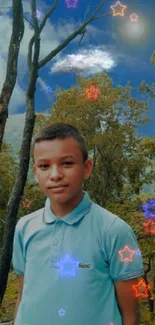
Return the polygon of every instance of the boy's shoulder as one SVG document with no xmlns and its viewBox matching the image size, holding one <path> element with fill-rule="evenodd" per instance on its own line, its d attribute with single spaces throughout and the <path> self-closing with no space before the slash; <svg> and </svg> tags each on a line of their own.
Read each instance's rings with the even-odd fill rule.
<svg viewBox="0 0 155 325">
<path fill-rule="evenodd" d="M 44 208 L 40 208 L 42 209 L 39 209 L 29 214 L 22 217 L 18 220 L 16 225 L 16 229 L 21 230 L 22 230 L 23 227 L 28 224 L 32 221 L 35 221 L 36 218 L 38 222 L 38 219 L 42 217 L 43 212 Z"/>
<path fill-rule="evenodd" d="M 129 226 L 122 218 L 106 209 L 101 206 L 97 204 L 93 201 L 92 210 L 94 216 L 98 219 L 100 224 L 104 226 L 104 229 L 108 231 L 111 227 L 116 229 L 117 228 L 123 227 L 125 226 L 129 227 Z"/>
</svg>

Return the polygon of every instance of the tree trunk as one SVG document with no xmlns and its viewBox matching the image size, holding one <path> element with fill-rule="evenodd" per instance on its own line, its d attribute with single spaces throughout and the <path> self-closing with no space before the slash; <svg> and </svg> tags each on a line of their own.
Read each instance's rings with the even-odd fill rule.
<svg viewBox="0 0 155 325">
<path fill-rule="evenodd" d="M 1 93 L 0 98 L 0 152 L 1 150 L 6 123 L 8 116 L 8 106 L 15 86 L 17 74 L 17 69 L 18 59 L 20 44 L 24 34 L 24 28 L 23 13 L 22 0 L 13 0 L 12 10 L 13 12 L 13 29 L 10 42 L 8 54 L 7 67 L 6 77 L 4 83 Z"/>
<path fill-rule="evenodd" d="M 9 200 L 5 214 L 5 225 L 3 239 L 3 244 L 1 252 L 0 261 L 0 306 L 1 306 L 4 295 L 7 285 L 8 276 L 12 257 L 13 241 L 14 234 L 16 223 L 16 217 L 18 213 L 19 205 L 24 191 L 24 187 L 27 179 L 28 167 L 29 169 L 30 154 L 31 138 L 32 140 L 34 126 L 35 122 L 34 105 L 34 100 L 32 97 L 31 99 L 27 97 L 26 114 L 26 118 L 25 125 L 23 133 L 23 137 L 20 154 L 20 161 L 17 176 L 14 187 Z"/>
</svg>

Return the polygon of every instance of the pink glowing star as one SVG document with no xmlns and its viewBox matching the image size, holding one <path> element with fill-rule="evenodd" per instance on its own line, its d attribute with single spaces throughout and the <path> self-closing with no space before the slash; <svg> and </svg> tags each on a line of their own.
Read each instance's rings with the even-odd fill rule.
<svg viewBox="0 0 155 325">
<path fill-rule="evenodd" d="M 118 16 L 116 15 L 124 16 L 124 12 L 126 8 L 126 6 L 121 4 L 120 1 L 117 1 L 116 4 L 111 6 L 113 12 L 113 16 Z"/>
<path fill-rule="evenodd" d="M 126 261 L 130 261 L 130 262 L 132 261 L 132 257 L 135 253 L 136 252 L 128 248 L 130 247 L 126 246 L 125 246 L 124 249 L 123 249 L 118 252 L 121 258 L 122 263 L 123 262 Z"/>
<path fill-rule="evenodd" d="M 130 21 L 132 22 L 136 22 L 138 19 L 138 14 L 137 16 L 134 12 L 131 16 L 130 14 Z"/>
<path fill-rule="evenodd" d="M 155 234 L 155 221 L 151 219 L 149 221 L 144 223 L 144 225 L 146 228 L 145 229 L 147 233 L 150 233 Z"/>
<path fill-rule="evenodd" d="M 90 88 L 87 88 L 85 92 L 87 93 L 87 97 L 90 99 L 96 99 L 97 98 L 99 93 L 100 93 L 99 89 L 95 88 L 94 86 L 90 86 Z"/>
<path fill-rule="evenodd" d="M 31 204 L 31 201 L 27 199 L 26 198 L 23 202 L 23 207 L 26 208 L 30 208 Z"/>
<path fill-rule="evenodd" d="M 149 291 L 151 287 L 150 285 L 146 285 L 144 281 L 145 280 L 141 280 L 138 284 L 139 285 L 134 285 L 131 287 L 135 290 L 136 294 L 136 297 L 148 297 L 149 293 L 147 292 Z"/>
<path fill-rule="evenodd" d="M 67 7 L 70 8 L 76 8 L 76 7 L 78 0 L 66 0 Z"/>
</svg>

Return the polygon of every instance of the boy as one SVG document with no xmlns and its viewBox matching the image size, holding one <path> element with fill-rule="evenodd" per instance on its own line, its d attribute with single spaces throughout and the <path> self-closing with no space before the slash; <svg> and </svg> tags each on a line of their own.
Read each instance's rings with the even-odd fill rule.
<svg viewBox="0 0 155 325">
<path fill-rule="evenodd" d="M 44 127 L 36 136 L 33 142 L 34 172 L 35 178 L 39 185 L 41 190 L 47 198 L 45 207 L 21 218 L 16 225 L 13 248 L 13 263 L 14 269 L 19 276 L 20 292 L 16 307 L 17 313 L 14 325 L 128 325 L 140 325 L 138 300 L 133 286 L 138 284 L 138 279 L 143 273 L 143 264 L 141 256 L 134 253 L 138 250 L 137 241 L 133 231 L 122 219 L 101 207 L 91 200 L 87 192 L 83 190 L 83 183 L 90 177 L 93 167 L 93 161 L 89 159 L 84 139 L 77 128 L 71 125 L 63 123 L 57 123 Z"/>
</svg>

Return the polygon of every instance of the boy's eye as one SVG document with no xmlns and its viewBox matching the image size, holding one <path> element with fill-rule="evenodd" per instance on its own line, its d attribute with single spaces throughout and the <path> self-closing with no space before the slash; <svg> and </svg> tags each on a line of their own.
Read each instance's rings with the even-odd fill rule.
<svg viewBox="0 0 155 325">
<path fill-rule="evenodd" d="M 73 163 L 71 162 L 64 162 L 64 164 L 69 164 L 69 165 Z"/>
<path fill-rule="evenodd" d="M 39 166 L 41 169 L 42 167 L 45 168 L 49 166 L 50 165 L 44 164 Z M 70 162 L 64 162 L 64 164 L 69 164 L 69 165 L 74 163 Z"/>
</svg>

